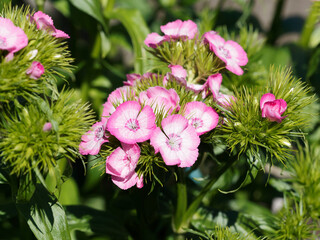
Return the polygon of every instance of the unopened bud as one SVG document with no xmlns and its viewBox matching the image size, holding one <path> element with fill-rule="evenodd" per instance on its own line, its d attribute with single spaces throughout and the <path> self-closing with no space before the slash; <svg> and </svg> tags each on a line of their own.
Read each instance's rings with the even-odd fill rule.
<svg viewBox="0 0 320 240">
<path fill-rule="evenodd" d="M 30 60 L 34 59 L 36 56 L 38 52 L 38 50 L 36 49 L 33 50 L 27 53 L 27 58 Z"/>
</svg>

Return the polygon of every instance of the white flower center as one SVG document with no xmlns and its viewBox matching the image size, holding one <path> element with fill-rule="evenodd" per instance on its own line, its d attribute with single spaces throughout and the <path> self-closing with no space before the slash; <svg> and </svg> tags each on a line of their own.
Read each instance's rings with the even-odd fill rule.
<svg viewBox="0 0 320 240">
<path fill-rule="evenodd" d="M 104 131 L 102 126 L 98 127 L 95 131 L 95 136 L 99 141 L 102 137 L 103 139 L 104 134 Z"/>
<path fill-rule="evenodd" d="M 168 139 L 167 139 L 166 143 L 168 147 L 172 150 L 180 150 L 181 148 L 182 139 L 179 135 L 173 134 L 172 134 L 168 136 L 170 138 Z"/>
<path fill-rule="evenodd" d="M 193 118 L 191 121 L 191 124 L 195 129 L 200 128 L 203 126 L 203 121 L 201 119 L 197 118 Z"/>
<path fill-rule="evenodd" d="M 0 47 L 3 48 L 7 46 L 6 39 L 6 38 L 0 36 Z"/>
<path fill-rule="evenodd" d="M 129 119 L 125 125 L 125 127 L 132 131 L 136 132 L 140 127 L 139 128 L 139 124 L 137 120 L 135 119 L 130 119 L 130 121 Z"/>
<path fill-rule="evenodd" d="M 220 47 L 219 48 L 219 52 L 223 55 L 224 55 L 225 58 L 230 58 L 230 55 L 228 50 L 227 50 L 222 46 Z"/>
</svg>

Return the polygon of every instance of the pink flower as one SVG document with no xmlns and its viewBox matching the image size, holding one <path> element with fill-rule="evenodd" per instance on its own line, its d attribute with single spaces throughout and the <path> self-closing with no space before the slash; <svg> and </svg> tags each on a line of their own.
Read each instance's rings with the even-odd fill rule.
<svg viewBox="0 0 320 240">
<path fill-rule="evenodd" d="M 275 99 L 275 97 L 273 94 L 269 93 L 262 95 L 260 102 L 260 108 L 262 112 L 262 116 L 263 118 L 267 118 L 271 121 L 275 121 L 279 123 L 281 123 L 281 121 L 287 116 L 282 117 L 281 115 L 286 111 L 287 107 L 287 103 L 282 99 Z"/>
<path fill-rule="evenodd" d="M 156 113 L 162 110 L 162 109 L 169 114 L 171 114 L 174 109 L 178 109 L 179 107 L 180 98 L 174 89 L 170 89 L 168 90 L 162 87 L 158 86 L 154 87 L 151 87 L 147 90 L 140 93 L 139 98 L 140 103 L 151 106 L 154 112 Z"/>
<path fill-rule="evenodd" d="M 157 46 L 161 45 L 163 42 L 169 40 L 166 37 L 162 36 L 161 36 L 157 33 L 153 32 L 153 33 L 148 34 L 145 40 L 144 41 L 145 44 L 149 47 L 153 48 L 157 48 Z"/>
<path fill-rule="evenodd" d="M 132 144 L 145 141 L 149 139 L 156 126 L 155 123 L 155 114 L 150 106 L 145 106 L 141 111 L 141 107 L 139 103 L 135 101 L 128 101 L 121 104 L 117 107 L 115 112 L 110 116 L 107 123 L 107 127 L 108 131 L 120 141 L 128 144 Z"/>
<path fill-rule="evenodd" d="M 45 30 L 53 36 L 57 38 L 70 38 L 69 35 L 60 30 L 56 29 L 53 22 L 52 18 L 46 14 L 40 11 L 37 12 L 33 14 L 35 15 L 31 16 L 31 22 L 35 22 L 37 26 L 37 29 Z"/>
<path fill-rule="evenodd" d="M 109 102 L 105 102 L 103 105 L 103 110 L 102 114 L 101 121 L 103 124 L 106 124 L 108 120 L 111 115 L 115 110 L 115 107 Z"/>
<path fill-rule="evenodd" d="M 143 188 L 143 178 L 141 175 L 140 179 L 135 171 L 140 155 L 140 147 L 136 144 L 129 144 L 121 143 L 122 147 L 116 148 L 106 160 L 106 173 L 111 175 L 111 178 L 114 184 L 115 184 L 120 188 L 124 190 L 128 189 L 135 185 L 139 188 Z"/>
<path fill-rule="evenodd" d="M 125 87 L 126 86 L 136 86 L 136 83 L 143 80 L 156 78 L 156 80 L 159 76 L 159 75 L 155 73 L 147 72 L 142 75 L 134 73 L 126 75 L 127 79 L 128 80 L 124 82 Z"/>
<path fill-rule="evenodd" d="M 204 103 L 196 101 L 192 102 L 186 103 L 184 115 L 188 120 L 189 118 L 189 124 L 194 127 L 198 135 L 201 135 L 213 129 L 217 126 L 219 119 L 219 117 L 215 110 Z"/>
<path fill-rule="evenodd" d="M 168 80 L 174 80 L 180 83 L 181 85 L 186 86 L 187 86 L 187 80 L 186 82 L 187 72 L 182 66 L 178 65 L 171 65 L 171 64 L 167 66 L 170 68 L 171 72 L 172 73 L 167 73 L 167 75 L 163 82 L 164 85 L 166 85 Z"/>
<path fill-rule="evenodd" d="M 82 135 L 82 141 L 79 146 L 79 151 L 82 155 L 86 155 L 90 154 L 91 155 L 95 155 L 99 153 L 101 146 L 103 143 L 108 142 L 108 137 L 106 134 L 105 130 L 105 126 L 102 122 L 98 122 L 93 125 L 91 130 L 89 130 L 86 134 Z"/>
<path fill-rule="evenodd" d="M 170 22 L 160 27 L 161 31 L 166 35 L 162 36 L 157 33 L 152 33 L 148 34 L 148 35 L 144 42 L 147 46 L 152 48 L 156 48 L 166 41 L 170 41 L 172 39 L 183 39 L 181 40 L 189 39 L 193 39 L 198 32 L 197 26 L 193 21 L 189 20 L 185 21 L 178 20 L 171 22 Z"/>
<path fill-rule="evenodd" d="M 216 56 L 220 58 L 226 65 L 226 69 L 227 69 L 237 75 L 243 75 L 243 70 L 239 67 L 246 65 L 248 61 L 247 54 L 239 44 L 231 40 L 225 41 L 222 37 L 215 33 L 216 32 L 211 31 L 204 34 L 204 41 L 205 43 L 209 43 L 210 50 L 214 52 Z"/>
<path fill-rule="evenodd" d="M 161 121 L 162 130 L 158 127 L 156 128 L 151 136 L 150 140 L 150 144 L 154 147 L 156 153 L 160 152 L 161 155 L 166 165 L 177 165 L 180 167 L 189 167 L 193 165 L 197 159 L 198 155 L 198 147 L 200 143 L 200 139 L 195 130 L 192 126 L 188 124 L 188 120 L 184 116 L 178 115 L 171 115 Z"/>
<path fill-rule="evenodd" d="M 189 20 L 185 21 L 177 20 L 176 21 L 170 22 L 160 27 L 161 31 L 167 36 L 173 39 L 185 38 L 192 39 L 193 39 L 196 34 L 198 31 L 197 26 L 193 21 Z"/>
<path fill-rule="evenodd" d="M 13 59 L 14 53 L 22 49 L 28 45 L 28 38 L 27 36 L 21 28 L 15 26 L 11 20 L 6 18 L 0 17 L 0 50 L 5 50 L 9 52 L 7 56 L 6 57 L 6 61 L 9 61 Z"/>
<path fill-rule="evenodd" d="M 120 104 L 126 101 L 127 101 L 130 96 L 134 96 L 134 91 L 128 86 L 124 86 L 116 89 L 111 93 L 109 95 L 107 101 L 113 104 L 119 105 Z"/>
<path fill-rule="evenodd" d="M 220 105 L 224 107 L 229 107 L 232 102 L 232 100 L 234 101 L 236 100 L 234 96 L 223 94 L 219 92 L 221 86 L 222 80 L 222 76 L 220 73 L 216 73 L 218 74 L 210 75 L 208 78 L 206 83 L 208 86 L 213 95 L 213 99 Z"/>
<path fill-rule="evenodd" d="M 26 74 L 30 76 L 29 77 L 33 79 L 37 79 L 41 77 L 41 76 L 44 72 L 45 71 L 43 66 L 40 62 L 36 61 L 33 61 L 30 67 L 27 69 Z"/>
<path fill-rule="evenodd" d="M 44 132 L 51 131 L 52 127 L 52 124 L 50 122 L 46 122 L 43 127 L 43 130 Z"/>
</svg>

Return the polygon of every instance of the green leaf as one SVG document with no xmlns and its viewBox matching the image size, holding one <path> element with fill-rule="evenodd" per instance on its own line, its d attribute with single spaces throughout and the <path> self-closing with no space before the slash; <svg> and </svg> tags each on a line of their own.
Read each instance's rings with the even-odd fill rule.
<svg viewBox="0 0 320 240">
<path fill-rule="evenodd" d="M 17 203 L 17 208 L 22 214 L 26 220 L 30 228 L 38 240 L 51 240 L 66 240 L 71 239 L 69 233 L 66 217 L 65 213 L 63 208 L 57 200 L 54 195 L 52 195 L 47 191 L 43 185 L 37 184 L 35 187 L 35 191 L 31 198 L 29 202 Z"/>
<path fill-rule="evenodd" d="M 103 15 L 101 11 L 101 7 L 100 2 L 99 0 L 70 0 L 70 1 L 75 7 L 89 15 L 101 23 L 105 30 L 107 29 Z"/>
<path fill-rule="evenodd" d="M 2 9 L 3 9 L 5 5 L 9 4 L 11 1 L 12 0 L 1 0 L 0 5 L 0 11 L 2 11 Z"/>
<path fill-rule="evenodd" d="M 134 71 L 137 73 L 142 74 L 147 71 L 147 67 L 146 63 L 151 60 L 147 58 L 147 51 L 143 48 L 145 39 L 149 32 L 150 32 L 141 14 L 138 10 L 117 8 L 112 11 L 107 17 L 116 19 L 120 21 L 124 26 L 128 32 L 132 41 L 134 50 L 135 58 Z"/>
<path fill-rule="evenodd" d="M 102 235 L 107 235 L 112 236 L 112 239 L 128 239 L 129 235 L 121 222 L 122 218 L 120 218 L 115 214 L 108 212 L 97 210 L 89 207 L 83 206 L 67 206 L 66 209 L 67 217 L 70 231 L 74 230 L 78 230 L 84 232 L 92 234 L 92 233 Z"/>
</svg>

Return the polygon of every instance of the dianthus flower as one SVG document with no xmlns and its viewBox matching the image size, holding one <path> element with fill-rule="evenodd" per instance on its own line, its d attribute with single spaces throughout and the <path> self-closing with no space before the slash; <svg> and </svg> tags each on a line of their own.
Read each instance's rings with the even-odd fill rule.
<svg viewBox="0 0 320 240">
<path fill-rule="evenodd" d="M 155 114 L 150 106 L 145 106 L 141 111 L 141 106 L 138 102 L 134 101 L 128 101 L 119 105 L 109 118 L 107 123 L 107 127 L 108 131 L 120 141 L 128 144 L 132 144 L 145 141 L 149 139 L 156 126 L 155 123 Z"/>
<path fill-rule="evenodd" d="M 43 66 L 40 62 L 37 61 L 33 61 L 30 67 L 27 69 L 26 74 L 30 76 L 29 77 L 33 79 L 37 79 L 41 77 L 41 76 L 45 71 L 44 67 Z"/>
<path fill-rule="evenodd" d="M 143 188 L 143 178 L 141 175 L 140 179 L 135 171 L 140 155 L 140 147 L 136 144 L 129 144 L 121 143 L 122 147 L 117 148 L 107 157 L 106 162 L 106 173 L 111 175 L 111 178 L 114 184 L 115 184 L 120 188 L 124 190 L 128 189 L 135 185 L 139 188 Z"/>
<path fill-rule="evenodd" d="M 285 112 L 287 108 L 287 104 L 285 100 L 281 99 L 276 99 L 274 95 L 270 93 L 269 93 L 262 95 L 260 102 L 260 108 L 262 112 L 262 116 L 263 118 L 267 118 L 271 121 L 275 121 L 279 123 L 281 123 L 281 121 L 287 116 L 282 117 L 281 115 Z"/>
<path fill-rule="evenodd" d="M 37 29 L 44 30 L 45 30 L 53 36 L 57 38 L 70 38 L 69 35 L 62 31 L 55 28 L 52 18 L 46 14 L 40 11 L 38 11 L 32 16 L 31 17 L 31 21 L 36 23 L 37 27 Z"/>
<path fill-rule="evenodd" d="M 213 99 L 220 105 L 224 107 L 226 107 L 230 106 L 231 102 L 236 100 L 234 96 L 223 94 L 219 92 L 221 86 L 222 80 L 222 75 L 219 73 L 209 76 L 206 83 L 208 86 L 213 95 Z"/>
<path fill-rule="evenodd" d="M 79 146 L 79 151 L 82 155 L 86 155 L 90 154 L 91 155 L 95 155 L 99 153 L 102 144 L 106 142 L 108 142 L 108 136 L 106 135 L 106 131 L 105 126 L 102 122 L 98 122 L 93 125 L 91 130 L 89 130 L 86 134 L 82 135 L 81 141 L 82 139 L 82 141 Z"/>
<path fill-rule="evenodd" d="M 198 147 L 200 143 L 200 139 L 195 130 L 192 126 L 188 124 L 188 120 L 184 117 L 180 115 L 176 114 L 177 115 L 171 115 L 161 121 L 162 131 L 158 126 L 154 131 L 150 139 L 150 143 L 154 148 L 156 153 L 160 152 L 161 155 L 166 165 L 178 165 L 178 167 L 189 167 L 193 165 L 197 159 L 198 155 Z"/>
<path fill-rule="evenodd" d="M 0 17 L 0 50 L 5 50 L 9 52 L 6 57 L 6 61 L 9 61 L 13 59 L 14 53 L 22 49 L 28 45 L 28 38 L 27 36 L 21 28 L 15 26 L 11 20 L 6 18 Z"/>
<path fill-rule="evenodd" d="M 170 89 L 168 90 L 164 88 L 159 86 L 154 86 L 156 87 L 151 87 L 144 91 L 139 94 L 139 100 L 142 104 L 151 106 L 154 112 L 156 113 L 162 110 L 164 110 L 166 113 L 171 114 L 174 109 L 178 109 L 179 107 L 180 98 L 174 89 Z"/>
<path fill-rule="evenodd" d="M 165 41 L 169 41 L 172 39 L 184 39 L 182 40 L 189 39 L 193 39 L 198 32 L 197 26 L 193 21 L 189 20 L 185 21 L 177 20 L 176 21 L 170 22 L 160 27 L 161 31 L 166 35 L 162 36 L 161 36 L 157 33 L 150 33 L 146 38 L 144 42 L 148 47 L 155 48 L 162 44 Z"/>
<path fill-rule="evenodd" d="M 247 64 L 248 60 L 246 52 L 243 49 L 239 44 L 231 40 L 226 41 L 214 31 L 212 31 L 204 34 L 204 42 L 209 44 L 209 46 L 210 50 L 214 52 L 216 56 L 220 58 L 226 65 L 226 69 L 237 75 L 242 75 L 243 71 L 240 66 L 243 66 Z"/>
<path fill-rule="evenodd" d="M 213 129 L 217 126 L 219 119 L 219 117 L 215 110 L 204 103 L 203 102 L 193 101 L 195 102 L 190 102 L 186 104 L 185 108 L 184 115 L 189 121 L 189 124 L 194 127 L 198 135 L 201 135 Z"/>
</svg>

